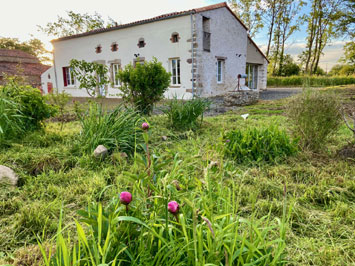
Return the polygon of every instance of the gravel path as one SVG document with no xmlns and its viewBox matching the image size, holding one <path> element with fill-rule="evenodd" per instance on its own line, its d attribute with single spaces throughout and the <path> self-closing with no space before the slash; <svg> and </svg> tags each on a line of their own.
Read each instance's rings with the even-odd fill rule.
<svg viewBox="0 0 355 266">
<path fill-rule="evenodd" d="M 298 93 L 302 92 L 302 88 L 269 88 L 265 91 L 260 91 L 260 99 L 263 100 L 274 100 L 286 98 Z"/>
</svg>

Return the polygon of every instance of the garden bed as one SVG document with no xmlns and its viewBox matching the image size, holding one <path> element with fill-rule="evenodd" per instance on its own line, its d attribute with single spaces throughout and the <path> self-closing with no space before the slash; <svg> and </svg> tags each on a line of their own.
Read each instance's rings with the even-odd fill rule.
<svg viewBox="0 0 355 266">
<path fill-rule="evenodd" d="M 261 101 L 256 105 L 245 106 L 218 116 L 206 118 L 200 129 L 184 131 L 170 128 L 166 117 L 161 115 L 149 117 L 149 146 L 154 162 L 154 171 L 158 173 L 153 182 L 165 184 L 167 189 L 163 191 L 158 185 L 151 199 L 147 199 L 146 184 L 142 185 L 140 179 L 147 174 L 144 160 L 134 160 L 133 156 L 123 157 L 115 150 L 103 160 L 97 160 L 90 155 L 76 152 L 72 145 L 78 140 L 81 129 L 78 121 L 65 122 L 62 130 L 59 122 L 49 122 L 43 131 L 35 132 L 0 151 L 0 164 L 13 168 L 20 178 L 18 187 L 0 186 L 0 264 L 33 265 L 42 259 L 37 243 L 40 238 L 47 250 L 53 250 L 61 212 L 65 238 L 69 234 L 75 239 L 76 226 L 73 221 L 80 218 L 77 210 L 85 210 L 92 202 L 101 203 L 104 208 L 117 199 L 122 191 L 131 191 L 134 195 L 128 211 L 121 203 L 119 212 L 139 218 L 147 217 L 150 227 L 163 237 L 167 218 L 171 230 L 166 239 L 169 245 L 165 246 L 160 242 L 162 252 L 158 252 L 159 241 L 146 230 L 146 235 L 134 243 L 122 242 L 132 254 L 132 258 L 139 260 L 140 265 L 160 265 L 153 263 L 164 260 L 164 255 L 175 266 L 184 261 L 198 261 L 202 263 L 226 263 L 226 257 L 230 260 L 228 238 L 234 235 L 229 230 L 232 219 L 239 218 L 246 223 L 236 231 L 250 240 L 260 235 L 249 230 L 254 225 L 263 237 L 258 249 L 264 242 L 267 248 L 272 241 L 280 238 L 280 224 L 287 213 L 285 245 L 282 258 L 290 265 L 351 265 L 355 263 L 354 215 L 355 205 L 355 165 L 353 160 L 344 159 L 338 152 L 353 139 L 352 134 L 343 124 L 324 149 L 318 152 L 302 151 L 277 162 L 248 164 L 236 162 L 220 153 L 224 143 L 223 134 L 228 131 L 249 128 L 259 128 L 275 125 L 288 133 L 292 127 L 284 114 L 288 99 L 277 101 Z M 166 209 L 166 200 L 177 200 L 180 204 L 180 213 L 187 219 L 186 231 Z M 346 105 L 350 102 L 354 88 L 338 90 Z M 131 240 L 145 228 L 131 221 L 129 226 L 135 226 L 130 236 Z M 247 113 L 249 117 L 245 120 L 240 116 Z M 279 244 L 275 243 L 269 246 L 276 249 Z M 149 238 L 150 246 L 143 242 Z M 271 250 L 259 249 L 265 253 Z M 202 243 L 199 237 L 207 240 Z M 227 246 L 218 246 L 221 242 Z"/>
</svg>

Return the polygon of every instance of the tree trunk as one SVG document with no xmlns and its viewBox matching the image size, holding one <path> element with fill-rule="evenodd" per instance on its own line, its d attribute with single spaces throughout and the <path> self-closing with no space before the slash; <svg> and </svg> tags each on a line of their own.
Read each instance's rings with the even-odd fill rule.
<svg viewBox="0 0 355 266">
<path fill-rule="evenodd" d="M 272 7 L 272 16 L 269 30 L 268 34 L 269 36 L 268 40 L 268 44 L 267 48 L 266 57 L 268 57 L 270 52 L 271 43 L 273 34 L 273 31 L 276 13 L 275 1 L 271 2 L 273 3 L 271 9 Z"/>
</svg>

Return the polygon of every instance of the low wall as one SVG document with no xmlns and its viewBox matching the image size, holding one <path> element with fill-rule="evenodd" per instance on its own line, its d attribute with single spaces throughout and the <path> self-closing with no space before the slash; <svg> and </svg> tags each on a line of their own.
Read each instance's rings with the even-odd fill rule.
<svg viewBox="0 0 355 266">
<path fill-rule="evenodd" d="M 232 110 L 239 106 L 251 105 L 259 101 L 259 91 L 253 90 L 245 90 L 243 91 L 233 91 L 227 92 L 223 94 L 207 98 L 212 102 L 211 104 L 210 111 L 218 113 L 223 113 L 227 111 Z"/>
</svg>

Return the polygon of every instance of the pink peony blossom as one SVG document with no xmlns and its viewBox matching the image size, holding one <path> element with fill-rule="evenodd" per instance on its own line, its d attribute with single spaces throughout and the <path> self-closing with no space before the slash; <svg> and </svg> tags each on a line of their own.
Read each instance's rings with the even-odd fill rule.
<svg viewBox="0 0 355 266">
<path fill-rule="evenodd" d="M 132 194 L 129 192 L 121 192 L 120 197 L 120 202 L 125 205 L 128 205 L 132 200 Z"/>
<path fill-rule="evenodd" d="M 148 130 L 149 128 L 149 124 L 145 122 L 143 123 L 142 124 L 142 129 L 144 130 Z"/>
<path fill-rule="evenodd" d="M 168 208 L 169 212 L 173 214 L 174 215 L 176 215 L 179 211 L 179 204 L 175 201 L 170 201 L 168 204 Z"/>
</svg>

